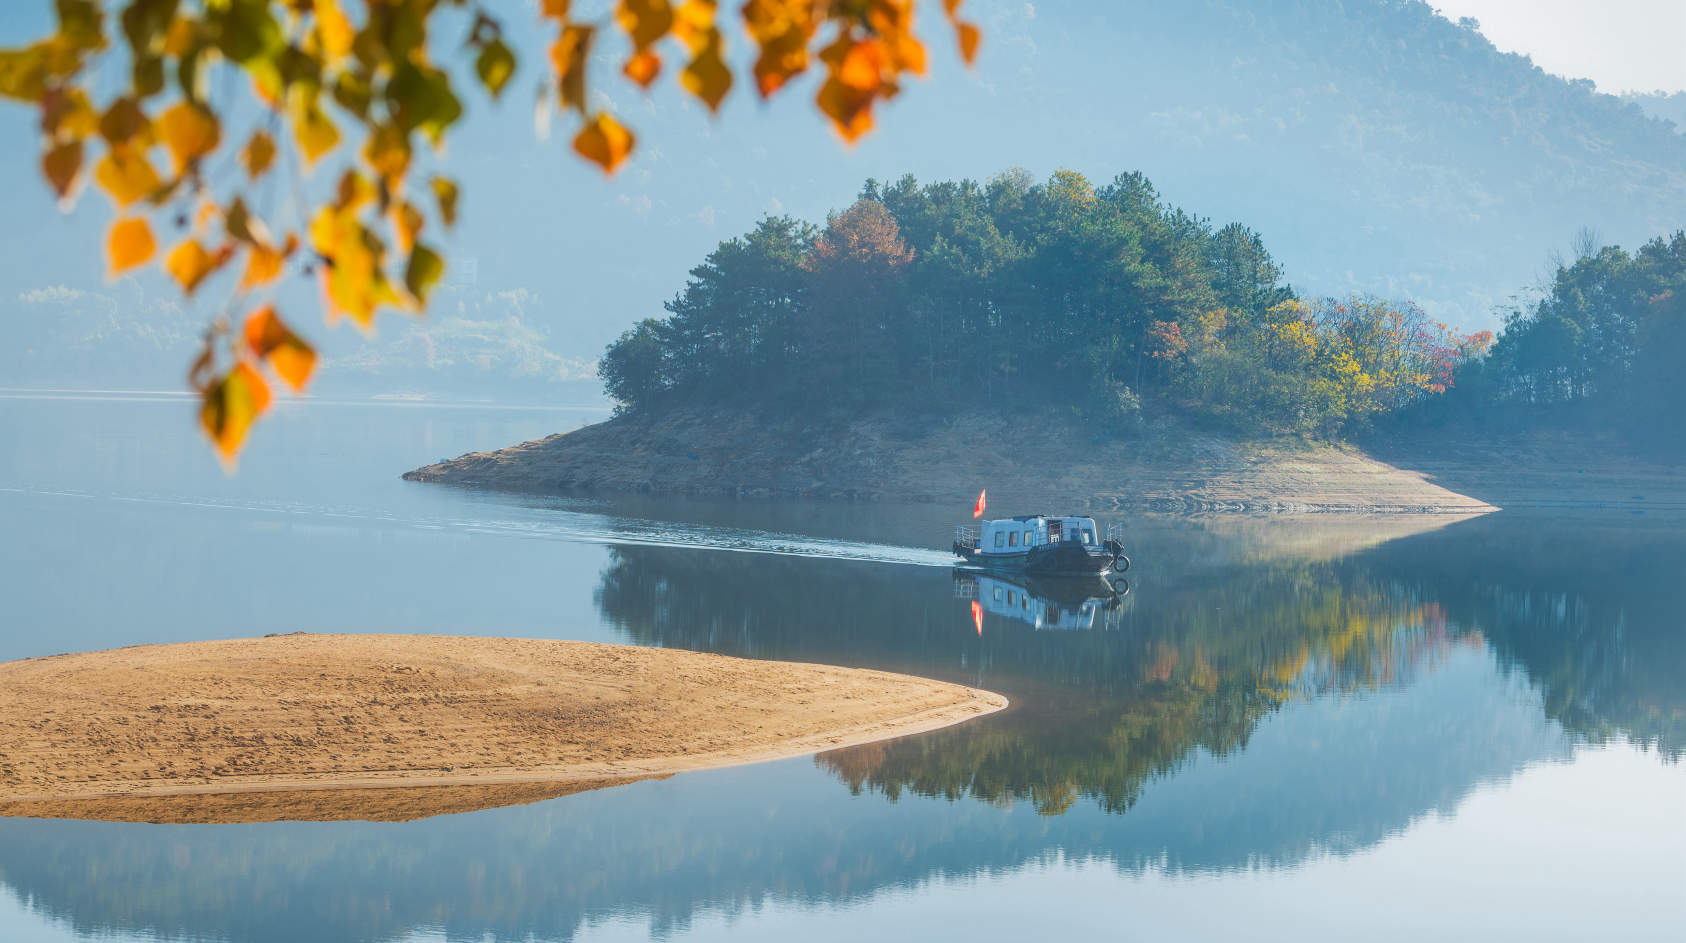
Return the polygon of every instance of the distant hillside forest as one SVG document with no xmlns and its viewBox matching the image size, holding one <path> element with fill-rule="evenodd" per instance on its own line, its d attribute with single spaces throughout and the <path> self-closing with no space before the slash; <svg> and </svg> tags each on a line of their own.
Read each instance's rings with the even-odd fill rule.
<svg viewBox="0 0 1686 943">
<path fill-rule="evenodd" d="M 751 232 L 718 245 L 667 308 L 669 317 L 647 319 L 608 346 L 599 371 L 621 411 L 742 396 L 768 404 L 832 414 L 894 404 L 930 413 L 978 403 L 1014 410 L 1059 408 L 1082 412 L 1114 434 L 1129 434 L 1142 424 L 1141 399 L 1152 396 L 1234 430 L 1330 435 L 1392 415 L 1431 416 L 1454 389 L 1460 408 L 1480 410 L 1509 403 L 1554 404 L 1603 397 L 1681 404 L 1682 316 L 1673 298 L 1686 290 L 1686 233 L 1648 243 L 1634 256 L 1614 247 L 1583 246 L 1540 301 L 1512 311 L 1504 335 L 1456 333 L 1409 303 L 1365 296 L 1302 298 L 1286 283 L 1259 236 L 1238 223 L 1220 227 L 1163 203 L 1142 174 L 1124 174 L 1101 188 L 1067 170 L 1040 184 L 1019 170 L 989 179 L 920 185 L 910 176 L 885 187 L 869 179 L 856 203 L 818 227 L 786 217 L 766 219 Z"/>
</svg>

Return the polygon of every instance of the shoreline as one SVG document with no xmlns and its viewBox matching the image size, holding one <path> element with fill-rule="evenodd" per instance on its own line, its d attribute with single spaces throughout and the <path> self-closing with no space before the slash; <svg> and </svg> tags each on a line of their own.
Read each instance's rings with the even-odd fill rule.
<svg viewBox="0 0 1686 943">
<path fill-rule="evenodd" d="M 1241 441 L 1195 428 L 1174 415 L 1161 415 L 1130 437 L 1099 435 L 1079 418 L 976 410 L 946 418 L 916 417 L 885 411 L 842 422 L 765 415 L 753 406 L 730 404 L 624 415 L 570 432 L 424 466 L 401 476 L 408 481 L 532 493 L 609 491 L 765 497 L 835 497 L 969 506 L 983 487 L 997 503 L 1058 501 L 1073 510 L 1095 512 L 1199 513 L 1466 514 L 1525 507 L 1686 510 L 1686 461 L 1677 455 L 1642 453 L 1602 431 L 1514 432 L 1423 430 L 1414 439 L 1376 439 L 1363 447 L 1295 441 Z"/>
<path fill-rule="evenodd" d="M 789 758 L 937 729 L 1005 709 L 1006 697 L 964 686 L 871 670 L 730 658 L 676 650 L 572 642 L 443 636 L 299 635 L 130 648 L 0 663 L 0 815 L 27 815 L 30 805 L 154 798 L 545 784 L 568 789 Z"/>
</svg>

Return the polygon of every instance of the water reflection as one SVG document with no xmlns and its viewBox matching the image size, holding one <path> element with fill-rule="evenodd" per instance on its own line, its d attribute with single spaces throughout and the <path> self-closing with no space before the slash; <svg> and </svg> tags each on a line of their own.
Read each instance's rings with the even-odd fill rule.
<svg viewBox="0 0 1686 943">
<path fill-rule="evenodd" d="M 652 546 L 614 547 L 594 597 L 602 617 L 627 641 L 741 655 L 877 667 L 972 683 L 1009 694 L 1016 709 L 958 728 L 771 765 L 692 774 L 544 801 L 405 823 L 150 825 L 0 819 L 0 883 L 38 912 L 81 933 L 239 940 L 385 941 L 437 927 L 449 938 L 569 939 L 600 919 L 635 914 L 657 935 L 684 928 L 700 913 L 741 914 L 768 903 L 855 902 L 938 878 L 1003 872 L 1049 859 L 1103 861 L 1125 872 L 1177 870 L 1215 876 L 1366 850 L 1527 766 L 1571 755 L 1576 742 L 1631 739 L 1677 763 L 1686 704 L 1686 653 L 1679 628 L 1686 546 L 1677 529 L 1629 522 L 1555 524 L 1495 515 L 1345 553 L 1263 552 L 1201 526 L 1141 530 L 1130 595 L 1084 610 L 1096 597 L 982 577 L 968 599 L 947 569 Z M 981 635 L 970 603 L 1001 588 L 1004 607 L 985 610 Z M 1023 618 L 1025 593 L 1035 606 L 1059 608 L 1059 620 Z"/>
</svg>

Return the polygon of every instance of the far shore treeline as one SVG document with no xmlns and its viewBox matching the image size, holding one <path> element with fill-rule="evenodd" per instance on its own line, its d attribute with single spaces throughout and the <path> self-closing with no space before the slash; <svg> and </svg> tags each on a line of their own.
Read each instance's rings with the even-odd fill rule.
<svg viewBox="0 0 1686 943">
<path fill-rule="evenodd" d="M 1162 203 L 1146 177 L 1131 172 L 1100 188 L 1070 170 L 1039 184 L 1020 169 L 987 180 L 919 184 L 909 175 L 886 187 L 869 179 L 856 202 L 818 227 L 787 217 L 770 218 L 711 252 L 661 318 L 647 318 L 608 347 L 599 371 L 621 412 L 734 397 L 824 413 L 903 405 L 928 412 L 978 404 L 1011 410 L 1075 409 L 1120 435 L 1140 427 L 1144 397 L 1166 403 L 1213 425 L 1244 432 L 1291 432 L 1327 436 L 1390 416 L 1417 419 L 1599 402 L 1632 415 L 1675 416 L 1685 403 L 1686 305 L 1686 233 L 1655 239 L 1631 255 L 1583 233 L 1574 262 L 1560 261 L 1542 296 L 1511 309 L 1502 335 L 1457 333 L 1408 302 L 1365 296 L 1304 298 L 1284 283 L 1260 236 L 1237 223 L 1221 227 Z"/>
</svg>

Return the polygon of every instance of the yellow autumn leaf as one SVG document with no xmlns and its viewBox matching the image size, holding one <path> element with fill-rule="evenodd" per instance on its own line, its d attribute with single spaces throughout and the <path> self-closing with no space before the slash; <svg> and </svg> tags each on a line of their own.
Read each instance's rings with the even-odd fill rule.
<svg viewBox="0 0 1686 943">
<path fill-rule="evenodd" d="M 156 192 L 162 185 L 160 178 L 145 157 L 122 145 L 113 145 L 108 153 L 96 167 L 95 180 L 122 208 Z"/>
<path fill-rule="evenodd" d="M 607 174 L 612 174 L 627 157 L 635 145 L 635 138 L 628 130 L 606 112 L 601 112 L 587 122 L 573 142 L 574 149 L 582 156 L 600 165 Z"/>
<path fill-rule="evenodd" d="M 392 215 L 394 227 L 397 234 L 400 251 L 408 252 L 414 244 L 417 236 L 425 223 L 425 218 L 419 209 L 407 201 L 400 201 L 393 206 Z"/>
<path fill-rule="evenodd" d="M 407 171 L 413 153 L 406 133 L 393 125 L 384 124 L 375 128 L 369 136 L 364 149 L 364 156 L 370 166 L 395 190 Z"/>
<path fill-rule="evenodd" d="M 357 33 L 337 0 L 314 0 L 313 6 L 317 20 L 317 30 L 321 46 L 331 62 L 342 59 L 350 53 Z"/>
<path fill-rule="evenodd" d="M 131 217 L 117 220 L 112 226 L 107 237 L 107 250 L 110 275 L 115 276 L 149 261 L 156 252 L 156 243 L 147 220 L 143 217 Z"/>
<path fill-rule="evenodd" d="M 181 101 L 164 112 L 156 123 L 156 130 L 172 154 L 178 177 L 190 165 L 216 148 L 220 141 L 220 127 L 216 117 L 205 107 Z"/>
<path fill-rule="evenodd" d="M 303 151 L 308 163 L 313 163 L 323 155 L 336 146 L 340 138 L 338 128 L 312 103 L 295 113 L 293 123 L 296 140 Z"/>
<path fill-rule="evenodd" d="M 457 217 L 457 207 L 459 192 L 457 185 L 447 177 L 435 176 L 430 179 L 430 185 L 435 195 L 439 208 L 440 214 L 447 229 L 453 227 Z"/>
<path fill-rule="evenodd" d="M 287 327 L 272 306 L 265 306 L 249 316 L 244 325 L 244 339 L 253 354 L 261 359 L 266 359 L 279 376 L 296 392 L 302 392 L 312 373 L 316 358 L 314 350 Z"/>
<path fill-rule="evenodd" d="M 205 388 L 200 416 L 202 427 L 212 441 L 225 465 L 231 465 L 243 444 L 251 425 L 269 406 L 271 395 L 268 385 L 257 371 L 243 361 L 236 364 L 229 374 Z"/>
</svg>

